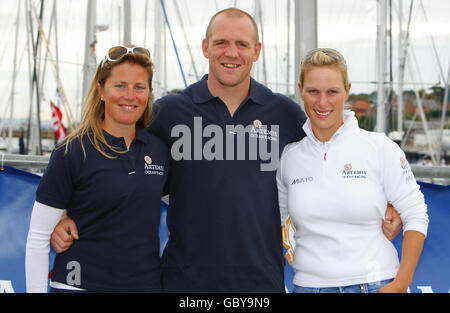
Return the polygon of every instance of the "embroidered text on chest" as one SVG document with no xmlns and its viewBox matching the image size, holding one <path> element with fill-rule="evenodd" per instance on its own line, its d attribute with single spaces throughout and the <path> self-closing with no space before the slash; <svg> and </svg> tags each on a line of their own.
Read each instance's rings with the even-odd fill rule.
<svg viewBox="0 0 450 313">
<path fill-rule="evenodd" d="M 343 179 L 366 179 L 367 177 L 367 170 L 363 169 L 353 169 L 353 166 L 349 163 L 344 165 L 344 168 L 341 174 Z"/>
</svg>

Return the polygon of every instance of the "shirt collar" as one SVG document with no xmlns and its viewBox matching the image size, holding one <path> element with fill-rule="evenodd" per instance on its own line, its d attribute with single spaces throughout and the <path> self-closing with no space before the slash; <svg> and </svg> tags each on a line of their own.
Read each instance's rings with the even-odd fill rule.
<svg viewBox="0 0 450 313">
<path fill-rule="evenodd" d="M 106 142 L 110 145 L 115 146 L 117 147 L 120 142 L 125 142 L 123 137 L 116 137 L 108 133 L 107 131 L 103 130 L 103 132 Z M 136 126 L 136 130 L 135 139 L 144 143 L 148 143 L 148 137 L 146 133 L 146 130 Z"/>
<path fill-rule="evenodd" d="M 263 105 L 268 101 L 269 97 L 272 93 L 269 89 L 252 78 L 251 79 L 250 83 L 250 87 L 249 98 L 255 103 L 261 105 Z"/>
<path fill-rule="evenodd" d="M 208 88 L 207 84 L 208 74 L 205 74 L 202 79 L 197 82 L 186 88 L 184 92 L 191 95 L 193 102 L 197 104 L 206 103 L 215 98 L 211 93 Z M 252 78 L 250 78 L 250 88 L 248 96 L 253 102 L 262 105 L 264 105 L 267 100 L 268 93 L 270 93 L 270 90 L 262 85 Z"/>
<path fill-rule="evenodd" d="M 140 141 L 147 144 L 149 138 L 147 130 L 136 126 L 136 140 Z"/>
<path fill-rule="evenodd" d="M 210 92 L 207 86 L 207 80 L 208 76 L 206 73 L 199 81 L 187 87 L 184 92 L 191 95 L 191 99 L 192 98 L 194 103 L 199 104 L 208 102 L 213 99 L 215 98 Z"/>
</svg>

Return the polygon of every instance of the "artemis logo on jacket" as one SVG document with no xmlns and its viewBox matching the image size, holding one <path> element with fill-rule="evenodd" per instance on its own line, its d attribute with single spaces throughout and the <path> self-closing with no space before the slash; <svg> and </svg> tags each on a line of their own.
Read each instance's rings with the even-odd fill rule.
<svg viewBox="0 0 450 313">
<path fill-rule="evenodd" d="M 358 179 L 366 179 L 367 177 L 367 171 L 365 170 L 354 170 L 352 165 L 349 163 L 348 163 L 344 165 L 344 169 L 342 172 L 342 178 L 347 179 L 355 178 Z"/>
</svg>

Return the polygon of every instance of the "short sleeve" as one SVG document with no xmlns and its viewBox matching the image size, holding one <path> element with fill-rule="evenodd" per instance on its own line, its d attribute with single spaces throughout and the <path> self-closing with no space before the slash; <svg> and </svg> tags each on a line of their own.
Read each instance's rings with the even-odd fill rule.
<svg viewBox="0 0 450 313">
<path fill-rule="evenodd" d="M 302 110 L 301 106 L 295 103 L 294 108 L 293 117 L 295 117 L 294 122 L 295 128 L 293 132 L 292 131 L 292 136 L 289 140 L 288 143 L 298 142 L 299 141 L 305 137 L 306 135 L 303 129 L 303 126 L 307 119 L 305 112 Z"/>
<path fill-rule="evenodd" d="M 75 174 L 74 165 L 69 154 L 65 154 L 65 144 L 52 152 L 48 165 L 44 173 L 36 192 L 36 201 L 51 207 L 65 209 L 71 197 L 74 187 L 74 172 Z"/>
</svg>

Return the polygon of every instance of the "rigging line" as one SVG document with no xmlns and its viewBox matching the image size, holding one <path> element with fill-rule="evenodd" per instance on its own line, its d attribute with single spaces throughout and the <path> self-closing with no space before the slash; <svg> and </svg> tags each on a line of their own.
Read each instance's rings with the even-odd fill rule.
<svg viewBox="0 0 450 313">
<path fill-rule="evenodd" d="M 431 40 L 434 53 L 435 53 L 436 60 L 438 64 L 440 72 L 441 78 L 444 84 L 446 83 L 446 81 L 443 70 L 440 60 L 437 50 L 434 38 L 432 34 L 430 33 L 429 32 L 429 36 Z M 420 2 L 422 10 L 425 20 L 428 25 L 430 25 L 423 3 L 423 1 L 421 0 Z"/>
<path fill-rule="evenodd" d="M 195 44 L 192 45 L 193 51 L 194 51 L 194 55 L 203 55 L 202 48 L 202 43 L 200 39 L 199 43 Z M 194 23 L 192 22 L 192 18 L 191 14 L 187 14 L 185 17 L 187 20 L 187 26 L 193 28 Z M 206 20 L 207 22 L 210 18 L 209 8 L 208 6 L 208 11 L 202 12 L 203 13 L 201 19 L 202 20 Z M 189 12 L 189 8 L 188 1 L 186 0 L 182 0 L 182 4 L 186 12 Z M 201 65 L 206 63 L 208 62 L 204 62 L 200 61 L 200 66 L 196 61 L 196 66 L 201 68 L 205 68 Z M 201 77 L 203 72 L 204 73 L 205 73 L 204 69 L 199 71 L 199 76 Z M 196 16 L 194 17 L 196 21 L 200 20 L 200 16 Z M 220 10 L 218 9 L 214 11 L 212 12 L 217 12 Z M 196 58 L 194 58 L 198 61 L 200 59 Z"/>
<path fill-rule="evenodd" d="M 442 161 L 441 160 L 441 154 L 443 143 L 443 135 L 447 110 L 448 99 L 449 91 L 449 86 L 448 82 L 450 81 L 450 62 L 449 65 L 447 79 L 447 83 L 445 87 L 444 97 L 442 105 L 442 113 L 440 127 L 439 138 L 438 143 L 439 141 L 438 154 L 437 152 L 438 162 Z"/>
<path fill-rule="evenodd" d="M 431 138 L 425 114 L 423 107 L 422 102 L 416 89 L 414 89 L 414 91 L 418 103 L 417 104 L 418 109 L 422 122 L 428 146 L 430 156 L 431 156 L 433 164 L 437 164 L 435 155 L 435 151 L 432 149 L 431 142 Z M 416 70 L 420 77 L 420 73 L 416 56 L 415 51 L 414 51 L 411 46 L 411 55 L 414 61 L 414 65 L 416 66 Z M 409 63 L 410 71 L 412 76 L 414 75 L 412 65 L 410 61 Z M 424 98 L 426 94 L 426 92 L 424 92 L 423 97 Z M 425 88 L 421 88 L 424 89 L 425 91 Z"/>
<path fill-rule="evenodd" d="M 280 65 L 279 61 L 278 50 L 278 42 L 276 39 L 275 44 L 275 59 L 277 64 L 275 66 L 275 78 L 276 84 L 278 87 L 278 70 Z M 277 10 L 277 6 L 274 1 L 274 9 L 275 27 L 275 33 L 278 34 L 278 20 L 277 16 L 278 12 Z"/>
<path fill-rule="evenodd" d="M 6 112 L 9 107 L 11 101 L 11 96 L 10 94 L 9 98 L 5 98 L 5 106 L 4 110 L 5 110 L 3 115 L 0 115 L 0 131 L 2 130 L 4 121 L 5 120 L 4 117 L 6 116 Z M 25 46 L 20 55 L 19 60 L 16 65 L 16 68 L 17 76 L 20 71 L 21 66 L 25 53 L 26 51 L 27 53 L 27 45 L 25 42 Z M 12 84 L 5 86 L 4 90 L 11 90 L 12 88 Z M 13 95 L 14 96 L 17 92 L 14 92 Z M 4 94 L 6 94 L 6 92 L 1 93 Z M 4 105 L 0 106 L 0 107 L 4 107 L 2 106 Z"/>
<path fill-rule="evenodd" d="M 56 69 L 57 76 L 59 77 L 59 49 L 58 45 L 59 41 L 58 32 L 58 28 L 57 11 L 56 0 L 54 0 L 54 19 L 55 31 L 54 35 L 55 45 L 55 57 L 57 62 L 55 63 L 57 64 Z"/>
<path fill-rule="evenodd" d="M 11 144 L 13 135 L 13 127 L 14 105 L 14 93 L 16 88 L 17 74 L 17 62 L 18 44 L 20 25 L 21 5 L 20 1 L 17 10 L 17 17 L 15 35 L 14 53 L 13 66 L 12 85 L 10 97 L 11 98 L 10 103 L 10 115 L 8 131 L 8 135 L 7 152 L 11 152 L 12 148 Z"/>
<path fill-rule="evenodd" d="M 6 120 L 4 117 L 6 117 L 8 110 L 9 109 L 12 98 L 12 94 L 10 94 L 10 95 L 7 99 L 6 104 L 4 108 L 3 118 L 0 119 L 0 135 L 6 135 L 6 129 L 7 128 L 3 129 L 3 125 Z M 12 121 L 7 121 L 10 122 Z"/>
<path fill-rule="evenodd" d="M 411 0 L 410 5 L 408 19 L 405 38 L 404 36 L 402 44 L 403 48 L 402 59 L 402 63 L 401 65 L 403 69 L 405 66 L 409 44 L 411 23 L 412 23 L 412 17 L 414 0 Z"/>
<path fill-rule="evenodd" d="M 73 1 L 71 0 L 69 3 L 69 5 L 65 4 L 63 6 L 57 7 L 59 8 L 64 7 L 65 11 L 62 15 L 63 17 L 64 15 L 64 24 L 62 28 L 62 26 L 58 26 L 60 30 L 63 29 L 63 35 L 58 38 L 62 38 L 62 42 L 61 47 L 65 47 L 70 45 L 65 43 L 68 39 L 69 43 L 72 39 L 73 40 L 70 35 L 71 34 L 67 35 L 68 33 L 68 29 L 72 28 L 75 23 L 75 19 L 73 14 L 69 14 L 74 11 L 73 5 Z M 70 16 L 72 18 L 67 18 Z M 60 23 L 57 24 L 60 25 Z"/>
<path fill-rule="evenodd" d="M 392 106 L 393 86 L 393 80 L 392 71 L 393 73 L 392 64 L 392 9 L 392 0 L 388 0 L 387 7 L 388 5 L 388 14 L 387 14 L 389 18 L 389 30 L 387 31 L 387 35 L 389 38 L 389 88 L 388 88 L 386 93 L 385 94 L 385 104 L 386 108 L 385 115 L 385 119 L 386 121 L 390 121 L 390 123 L 388 123 L 387 127 L 389 130 L 389 124 L 393 125 L 393 121 L 388 117 L 391 115 Z"/>
<path fill-rule="evenodd" d="M 48 54 L 48 50 L 46 50 L 45 56 L 43 64 L 43 68 L 39 78 L 41 89 L 40 91 L 41 93 L 45 82 L 47 66 Z M 55 1 L 54 1 L 51 15 L 50 19 L 50 23 L 48 33 L 49 39 L 49 41 L 52 35 L 55 19 L 55 16 L 56 12 Z M 36 58 L 39 60 L 42 58 Z M 55 28 L 56 30 L 56 25 Z"/>
<path fill-rule="evenodd" d="M 183 21 L 179 7 L 177 1 L 174 1 L 174 3 L 176 11 L 181 27 L 182 31 L 191 60 L 192 65 L 194 72 L 196 80 L 198 80 L 200 79 L 197 71 L 194 59 L 187 35 L 185 29 L 183 22 Z"/>
<path fill-rule="evenodd" d="M 148 0 L 145 0 L 144 17 L 144 42 L 143 46 L 146 47 L 147 43 L 146 44 L 147 34 L 147 25 L 148 17 L 147 19 L 148 11 Z"/>
<path fill-rule="evenodd" d="M 264 44 L 265 40 L 264 24 L 263 22 L 262 9 L 261 4 L 262 3 L 258 2 L 257 7 L 257 15 L 259 20 L 261 35 L 261 40 Z M 263 74 L 264 84 L 267 85 L 267 68 L 266 63 L 267 65 L 266 59 L 267 49 L 263 49 L 266 51 L 263 51 L 262 56 L 263 60 L 262 65 Z"/>
<path fill-rule="evenodd" d="M 40 63 L 37 63 L 37 56 L 40 51 L 41 41 L 40 43 L 41 35 L 38 29 L 36 35 L 36 42 L 34 42 L 34 33 L 33 29 L 31 33 L 32 41 L 32 49 L 34 61 L 33 67 L 32 82 L 32 92 L 36 91 L 36 108 L 37 106 L 36 116 L 37 128 L 39 131 L 37 132 L 38 140 L 37 152 L 39 153 L 42 151 L 41 140 L 41 135 L 40 131 L 41 127 L 40 116 L 40 105 L 41 99 L 39 91 L 40 90 L 38 76 L 38 71 L 40 67 Z M 34 5 L 30 2 L 29 10 L 29 14 L 30 24 L 32 21 L 32 10 L 34 14 L 38 23 L 42 20 L 44 11 L 44 2 L 45 1 L 41 0 L 40 4 L 40 8 L 39 17 L 35 11 Z M 32 139 L 31 135 L 32 129 L 32 125 L 31 125 L 33 117 L 31 113 L 29 119 L 26 150 L 29 150 L 29 144 Z M 34 145 L 33 148 L 37 148 Z M 33 28 L 32 23 L 31 28 Z"/>
<path fill-rule="evenodd" d="M 400 147 L 403 149 L 411 133 L 412 128 L 414 123 L 413 123 L 416 119 L 418 112 L 419 114 L 419 109 L 417 109 L 414 114 L 411 120 L 413 122 L 411 122 L 403 139 Z M 412 71 L 412 67 L 410 63 L 409 66 L 410 75 L 414 78 L 414 74 Z M 425 99 L 426 93 L 424 92 L 420 101 L 422 101 Z M 411 54 L 415 60 L 413 48 L 411 46 Z M 414 93 L 416 97 L 416 99 L 419 99 L 418 95 L 414 88 Z"/>
<path fill-rule="evenodd" d="M 172 31 L 168 18 L 166 8 L 164 2 L 164 0 L 160 0 L 165 20 L 168 27 L 172 42 L 177 59 L 178 63 L 181 73 L 182 77 L 185 87 L 187 87 L 187 83 L 184 72 L 181 62 L 178 52 L 177 48 Z"/>
<path fill-rule="evenodd" d="M 186 0 L 183 0 L 182 3 L 183 8 L 181 9 L 185 10 L 182 12 L 185 12 L 184 18 L 186 19 L 186 24 L 188 27 L 192 27 L 192 20 L 190 14 L 188 14 L 189 12 L 189 8 L 191 8 L 187 5 Z"/>
<path fill-rule="evenodd" d="M 4 48 L 0 57 L 0 64 L 2 63 L 5 53 L 8 49 L 9 44 L 13 33 L 15 32 L 13 31 L 9 31 L 8 34 L 9 32 L 8 36 L 6 40 L 6 45 L 5 43 Z M 18 20 L 17 18 L 16 20 L 13 24 L 12 27 L 14 27 Z"/>
<path fill-rule="evenodd" d="M 71 130 L 74 126 L 73 121 L 73 116 L 67 97 L 61 80 L 57 72 L 55 62 L 51 63 L 55 78 L 56 82 L 61 98 L 63 106 L 66 110 L 68 123 Z M 50 58 L 53 59 L 53 56 L 51 52 L 49 43 L 46 37 L 44 30 L 43 31 L 41 20 L 37 16 L 36 10 L 32 7 L 33 12 L 37 22 L 38 33 L 41 37 Z"/>
<path fill-rule="evenodd" d="M 219 11 L 219 6 L 217 2 L 217 0 L 214 0 L 214 2 L 216 9 L 215 10 L 216 12 Z"/>
</svg>

